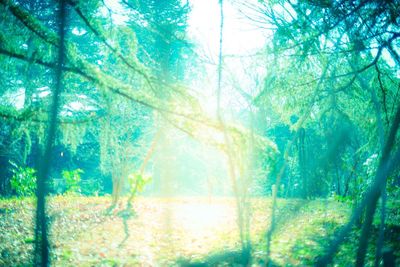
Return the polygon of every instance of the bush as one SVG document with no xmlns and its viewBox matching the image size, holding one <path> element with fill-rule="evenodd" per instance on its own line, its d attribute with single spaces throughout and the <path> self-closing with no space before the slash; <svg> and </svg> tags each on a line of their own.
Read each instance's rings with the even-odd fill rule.
<svg viewBox="0 0 400 267">
<path fill-rule="evenodd" d="M 80 169 L 77 169 L 73 170 L 69 170 L 71 171 L 65 170 L 62 171 L 62 175 L 65 181 L 66 189 L 66 193 L 80 193 L 80 186 L 79 184 L 81 180 L 81 176 L 80 176 L 83 172 L 84 171 Z"/>
<path fill-rule="evenodd" d="M 11 182 L 11 188 L 15 191 L 17 195 L 22 196 L 31 196 L 35 195 L 36 189 L 36 181 L 37 179 L 36 174 L 36 170 L 32 168 L 19 166 L 13 162 L 10 161 L 10 163 L 13 167 L 12 171 L 13 175 L 10 182 Z"/>
</svg>

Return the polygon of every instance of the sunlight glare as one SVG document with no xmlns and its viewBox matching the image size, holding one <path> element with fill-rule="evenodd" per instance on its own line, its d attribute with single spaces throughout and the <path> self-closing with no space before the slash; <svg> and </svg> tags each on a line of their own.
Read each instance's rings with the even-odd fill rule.
<svg viewBox="0 0 400 267">
<path fill-rule="evenodd" d="M 192 203 L 190 204 L 186 204 L 182 206 L 175 211 L 175 215 L 177 220 L 182 222 L 186 232 L 193 237 L 198 237 L 203 236 L 215 229 L 223 229 L 226 224 L 229 223 L 229 218 L 235 217 L 231 215 L 234 211 L 226 206 L 219 203 Z"/>
</svg>

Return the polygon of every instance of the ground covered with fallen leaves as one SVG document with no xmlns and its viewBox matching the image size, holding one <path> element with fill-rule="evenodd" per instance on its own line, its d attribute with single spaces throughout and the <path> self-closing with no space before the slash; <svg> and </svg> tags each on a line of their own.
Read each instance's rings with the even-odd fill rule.
<svg viewBox="0 0 400 267">
<path fill-rule="evenodd" d="M 210 255 L 227 251 L 236 251 L 240 248 L 239 233 L 236 221 L 236 206 L 233 198 L 182 198 L 152 198 L 148 197 L 138 198 L 134 203 L 135 215 L 124 216 L 122 207 L 118 207 L 110 213 L 106 212 L 111 202 L 108 197 L 57 196 L 49 198 L 49 214 L 52 266 L 179 266 L 183 262 L 199 262 Z M 311 265 L 340 225 L 346 222 L 352 208 L 346 204 L 325 200 L 279 200 L 277 227 L 272 241 L 271 254 L 274 263 L 279 266 L 288 266 Z M 24 266 L 32 264 L 33 240 L 34 199 L 0 199 L 0 266 Z M 254 266 L 261 265 L 265 254 L 265 234 L 270 220 L 271 200 L 267 198 L 251 199 L 251 219 L 252 257 Z M 352 265 L 355 254 L 356 235 L 342 247 L 335 261 L 342 265 Z"/>
</svg>

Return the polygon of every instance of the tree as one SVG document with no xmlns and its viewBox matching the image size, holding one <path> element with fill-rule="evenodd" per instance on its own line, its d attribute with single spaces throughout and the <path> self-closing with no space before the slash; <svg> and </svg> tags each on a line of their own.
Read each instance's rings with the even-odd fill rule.
<svg viewBox="0 0 400 267">
<path fill-rule="evenodd" d="M 360 218 L 363 210 L 367 209 L 357 257 L 357 266 L 363 266 L 370 227 L 380 193 L 386 185 L 386 180 L 390 173 L 387 169 L 382 173 L 383 164 L 392 164 L 397 161 L 395 152 L 399 144 L 389 138 L 396 132 L 398 101 L 398 80 L 396 76 L 399 66 L 399 53 L 398 49 L 399 31 L 398 5 L 394 2 L 370 1 L 304 1 L 300 2 L 284 1 L 262 2 L 257 6 L 238 1 L 238 5 L 256 14 L 253 18 L 257 24 L 272 30 L 272 42 L 267 48 L 270 60 L 267 68 L 272 70 L 266 79 L 265 88 L 258 100 L 264 99 L 264 103 L 273 99 L 275 110 L 281 117 L 281 121 L 288 121 L 288 116 L 295 114 L 301 118 L 292 127 L 296 132 L 303 128 L 306 132 L 311 131 L 325 139 L 327 144 L 320 146 L 318 163 L 310 166 L 316 180 L 326 180 L 324 192 L 334 191 L 339 195 L 343 194 L 342 188 L 347 186 L 346 194 L 349 194 L 349 182 L 342 178 L 351 177 L 354 171 L 365 177 L 360 185 L 359 178 L 353 179 L 352 194 L 361 203 L 350 221 L 330 248 L 329 253 L 319 263 L 324 265 L 330 262 L 334 253 L 354 222 L 354 218 Z M 373 167 L 369 161 L 373 155 L 380 155 L 381 161 Z M 356 155 L 350 164 L 351 168 L 343 168 L 344 162 L 348 162 L 352 155 Z M 366 168 L 374 168 L 375 177 L 369 175 Z M 283 164 L 287 165 L 290 158 L 286 158 Z M 331 144 L 343 144 L 339 148 Z M 349 134 L 349 129 L 358 134 Z M 301 134 L 295 138 L 301 141 Z M 299 155 L 303 154 L 299 145 Z M 395 153 L 391 158 L 387 155 Z M 363 161 L 367 164 L 357 164 Z M 317 123 L 318 119 L 324 123 Z"/>
<path fill-rule="evenodd" d="M 213 146 L 226 154 L 236 154 L 231 164 L 242 179 L 236 188 L 246 193 L 247 188 L 245 173 L 250 167 L 250 154 L 259 154 L 252 164 L 269 161 L 276 155 L 275 144 L 266 137 L 261 136 L 237 124 L 223 122 L 206 114 L 184 81 L 183 67 L 186 63 L 182 55 L 188 52 L 184 34 L 187 8 L 178 1 L 166 1 L 159 5 L 153 1 L 137 8 L 148 23 L 152 25 L 150 41 L 145 39 L 148 28 L 126 24 L 119 24 L 101 11 L 106 5 L 97 1 L 82 2 L 78 1 L 64 1 L 68 12 L 68 25 L 62 28 L 66 36 L 57 33 L 57 20 L 44 18 L 35 13 L 30 13 L 25 5 L 9 0 L 0 0 L 4 29 L 11 29 L 0 33 L 0 52 L 1 65 L 10 60 L 15 68 L 24 68 L 28 65 L 34 66 L 37 73 L 35 83 L 30 84 L 33 98 L 30 104 L 20 109 L 11 101 L 17 90 L 17 85 L 10 90 L 12 96 L 2 95 L 6 100 L 0 110 L 1 117 L 16 122 L 17 127 L 29 122 L 29 134 L 40 128 L 35 135 L 38 146 L 46 146 L 45 159 L 49 159 L 51 148 L 54 143 L 62 145 L 71 153 L 78 151 L 83 141 L 90 139 L 99 145 L 100 160 L 103 169 L 110 172 L 113 180 L 113 205 L 117 202 L 123 180 L 129 174 L 131 165 L 143 172 L 142 165 L 148 161 L 148 154 L 141 148 L 150 146 L 144 134 L 149 129 L 157 129 L 156 133 L 148 131 L 149 135 L 157 136 L 161 135 L 162 157 L 173 155 L 173 146 L 168 143 L 168 131 L 160 130 L 165 125 L 178 130 L 202 143 Z M 61 72 L 64 89 L 58 98 L 58 116 L 48 114 L 46 110 L 53 105 L 50 97 L 55 97 L 52 88 L 61 86 Z M 40 169 L 40 207 L 44 207 L 45 183 L 51 168 L 44 164 Z M 11 74 L 5 85 L 15 85 L 18 81 L 18 69 L 3 69 L 0 73 L 4 76 Z M 25 44 L 31 37 L 38 47 L 31 53 L 25 49 Z M 44 5 L 40 12 L 56 14 L 53 5 Z M 46 138 L 45 125 L 51 122 L 51 138 Z M 159 177 L 170 177 L 161 164 Z M 134 19 L 138 14 L 136 8 L 126 9 Z M 57 71 L 57 82 L 51 82 L 53 71 Z M 146 52 L 155 56 L 154 60 L 146 58 Z M 43 218 L 44 208 L 37 213 Z M 44 220 L 38 218 L 38 225 L 42 225 Z M 224 142 L 220 136 L 229 136 Z M 42 226 L 41 234 L 47 229 Z"/>
</svg>

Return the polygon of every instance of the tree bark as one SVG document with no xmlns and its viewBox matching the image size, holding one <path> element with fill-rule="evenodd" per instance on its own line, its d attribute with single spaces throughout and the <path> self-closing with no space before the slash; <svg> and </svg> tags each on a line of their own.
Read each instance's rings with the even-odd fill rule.
<svg viewBox="0 0 400 267">
<path fill-rule="evenodd" d="M 51 164 L 51 156 L 56 133 L 58 111 L 59 109 L 59 95 L 62 89 L 62 71 L 64 60 L 64 49 L 65 51 L 64 42 L 65 36 L 66 10 L 64 0 L 60 0 L 59 15 L 59 41 L 58 62 L 55 75 L 56 85 L 54 89 L 51 109 L 49 113 L 50 120 L 48 128 L 48 132 L 45 149 L 41 165 L 39 171 L 39 176 L 37 182 L 37 200 L 36 217 L 35 240 L 35 266 L 50 266 L 48 232 L 48 226 L 46 214 L 46 198 L 47 192 L 46 181 L 47 181 Z"/>
</svg>

